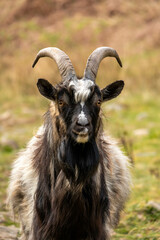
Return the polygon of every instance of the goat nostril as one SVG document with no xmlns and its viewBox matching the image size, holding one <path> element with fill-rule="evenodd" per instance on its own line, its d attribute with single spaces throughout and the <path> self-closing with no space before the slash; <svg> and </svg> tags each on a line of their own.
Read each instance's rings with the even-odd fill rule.
<svg viewBox="0 0 160 240">
<path fill-rule="evenodd" d="M 77 121 L 76 124 L 79 126 L 83 126 Z"/>
</svg>

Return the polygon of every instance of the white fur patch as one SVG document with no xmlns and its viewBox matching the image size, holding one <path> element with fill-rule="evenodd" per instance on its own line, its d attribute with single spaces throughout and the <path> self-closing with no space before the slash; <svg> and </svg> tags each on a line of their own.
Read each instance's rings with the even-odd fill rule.
<svg viewBox="0 0 160 240">
<path fill-rule="evenodd" d="M 84 104 L 86 103 L 82 102 L 80 104 L 82 108 L 83 111 Z"/>
<path fill-rule="evenodd" d="M 21 223 L 24 222 L 26 230 L 30 231 L 32 227 L 33 216 L 34 208 L 34 197 L 37 187 L 38 179 L 38 175 L 36 171 L 33 167 L 33 162 L 32 162 L 35 150 L 37 149 L 38 142 L 41 140 L 41 137 L 44 133 L 44 128 L 45 127 L 41 126 L 38 131 L 36 135 L 31 139 L 27 146 L 27 148 L 19 153 L 19 156 L 14 163 L 10 179 L 10 182 L 8 190 L 8 203 L 13 213 L 15 211 L 14 206 L 17 200 L 16 194 L 20 192 L 25 193 L 25 197 L 23 201 L 19 204 L 16 205 L 16 210 L 18 210 L 18 212 L 20 219 Z M 18 208 L 22 207 L 23 205 L 23 209 L 19 210 Z"/>
<path fill-rule="evenodd" d="M 74 80 L 70 82 L 69 87 L 72 87 L 70 88 L 74 89 L 75 93 L 75 101 L 77 102 L 81 102 L 79 101 L 85 102 L 89 95 L 91 91 L 91 86 L 95 85 L 94 84 L 91 80 L 79 79 L 81 80 Z"/>
<path fill-rule="evenodd" d="M 83 123 L 82 126 L 84 124 L 85 126 L 88 122 L 88 121 L 83 111 L 81 111 L 81 112 L 78 116 L 78 122 Z"/>
</svg>

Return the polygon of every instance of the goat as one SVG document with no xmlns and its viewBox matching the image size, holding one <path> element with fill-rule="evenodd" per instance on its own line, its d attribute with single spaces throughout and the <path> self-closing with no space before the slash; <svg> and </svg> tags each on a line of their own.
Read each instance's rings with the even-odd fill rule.
<svg viewBox="0 0 160 240">
<path fill-rule="evenodd" d="M 113 83 L 100 90 L 95 81 L 100 62 L 106 57 L 115 57 L 122 68 L 122 64 L 118 54 L 114 49 L 107 47 L 101 47 L 94 50 L 88 59 L 83 78 L 79 79 L 77 78 L 72 64 L 69 58 L 64 52 L 57 48 L 50 47 L 40 50 L 33 64 L 33 68 L 41 57 L 49 57 L 55 60 L 57 64 L 63 81 L 54 88 L 46 79 L 39 79 L 37 85 L 40 93 L 45 97 L 51 100 L 51 104 L 48 111 L 45 115 L 45 121 L 36 134 L 27 145 L 26 149 L 22 152 L 14 163 L 11 175 L 9 189 L 9 203 L 13 212 L 18 214 L 22 229 L 22 234 L 21 239 L 28 240 L 110 240 L 112 229 L 116 227 L 119 221 L 121 212 L 128 197 L 130 190 L 130 177 L 128 160 L 110 137 L 104 134 L 101 116 L 101 103 L 116 97 L 120 94 L 124 86 L 124 82 L 120 80 Z"/>
</svg>

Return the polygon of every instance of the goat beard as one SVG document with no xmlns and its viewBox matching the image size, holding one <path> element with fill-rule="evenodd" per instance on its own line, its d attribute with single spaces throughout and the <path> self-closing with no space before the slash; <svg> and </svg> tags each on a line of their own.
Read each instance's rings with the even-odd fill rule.
<svg viewBox="0 0 160 240">
<path fill-rule="evenodd" d="M 93 175 L 97 168 L 99 163 L 99 152 L 95 139 L 92 139 L 84 144 L 85 143 L 76 143 L 72 138 L 68 138 L 68 139 L 61 142 L 59 154 L 59 160 L 60 166 L 62 169 L 67 178 L 71 183 L 76 184 L 85 183 L 87 179 L 88 179 L 93 176 Z"/>
</svg>

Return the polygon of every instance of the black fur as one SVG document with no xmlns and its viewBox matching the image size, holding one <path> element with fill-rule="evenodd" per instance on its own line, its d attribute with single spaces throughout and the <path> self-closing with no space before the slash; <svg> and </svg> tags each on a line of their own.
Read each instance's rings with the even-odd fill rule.
<svg viewBox="0 0 160 240">
<path fill-rule="evenodd" d="M 35 240 L 44 239 L 42 238 L 41 238 L 43 230 L 49 219 L 51 211 L 51 183 L 53 184 L 51 181 L 51 175 L 49 167 L 53 157 L 53 149 L 50 143 L 47 136 L 48 135 L 48 131 L 49 127 L 51 132 L 52 127 L 51 122 L 51 117 L 49 112 L 48 111 L 45 117 L 45 122 L 46 130 L 40 145 L 37 149 L 35 153 L 34 163 L 34 167 L 36 168 L 39 175 L 39 179 L 37 189 L 35 196 L 35 211 L 34 216 L 35 214 L 33 230 L 34 234 L 34 238 Z"/>
<path fill-rule="evenodd" d="M 65 156 L 64 154 L 62 155 L 61 153 L 61 166 L 67 178 L 73 182 L 74 184 L 78 184 L 82 182 L 84 182 L 93 175 L 93 174 L 96 170 L 99 162 L 99 153 L 95 140 L 93 139 L 85 144 L 81 143 L 78 144 L 74 142 L 71 138 L 69 138 L 64 145 L 65 147 Z M 75 171 L 76 166 L 77 167 L 78 175 L 76 180 Z"/>
<path fill-rule="evenodd" d="M 71 138 L 66 140 L 59 148 L 59 154 L 52 144 L 54 141 L 54 137 L 49 143 L 47 135 L 51 130 L 52 127 L 50 123 L 51 117 L 48 111 L 46 115 L 45 125 L 46 129 L 41 144 L 37 149 L 37 153 L 35 153 L 35 161 L 34 163 L 40 176 L 35 197 L 35 208 L 33 228 L 34 234 L 34 240 L 44 239 L 45 240 L 71 240 L 75 239 L 77 240 L 86 239 L 105 240 L 107 234 L 104 229 L 104 223 L 108 213 L 109 213 L 109 204 L 107 190 L 104 177 L 103 170 L 101 172 L 101 186 L 100 193 L 98 196 L 92 177 L 96 170 L 98 165 L 101 164 L 101 157 L 95 140 L 93 139 L 85 144 L 76 144 Z M 56 186 L 56 182 L 60 169 L 63 171 L 63 179 L 60 185 Z M 53 161 L 54 156 L 53 149 L 55 153 L 57 152 L 59 166 L 57 165 L 51 170 L 50 165 L 54 166 Z M 65 176 L 68 178 L 71 185 L 70 190 L 66 189 L 64 184 Z M 50 171 L 54 171 L 54 177 L 55 185 L 51 181 L 51 173 Z M 76 190 L 77 186 L 82 184 L 81 192 Z M 78 170 L 78 174 L 76 179 L 75 170 L 76 165 Z"/>
<path fill-rule="evenodd" d="M 55 100 L 56 96 L 56 90 L 47 80 L 43 79 L 39 79 L 37 83 L 37 86 L 41 94 L 45 97 L 51 100 Z"/>
<path fill-rule="evenodd" d="M 116 81 L 112 83 L 103 89 L 101 90 L 103 98 L 103 101 L 107 101 L 112 99 L 116 97 L 120 94 L 123 89 L 124 85 L 124 81 L 120 80 L 118 81 Z"/>
</svg>

